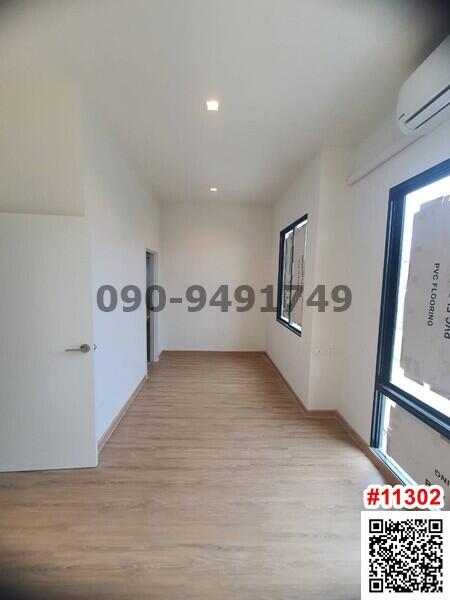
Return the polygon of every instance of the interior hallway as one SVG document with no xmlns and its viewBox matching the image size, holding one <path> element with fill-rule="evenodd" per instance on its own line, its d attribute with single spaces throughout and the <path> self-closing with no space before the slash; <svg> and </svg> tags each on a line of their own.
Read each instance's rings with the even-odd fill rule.
<svg viewBox="0 0 450 600">
<path fill-rule="evenodd" d="M 0 474 L 0 531 L 2 549 L 0 560 L 2 575 L 25 582 L 30 581 L 65 598 L 284 600 L 323 598 L 350 600 L 359 598 L 359 525 L 363 489 L 371 482 L 382 482 L 382 477 L 356 446 L 334 418 L 306 418 L 287 392 L 266 356 L 259 353 L 222 353 L 166 352 L 104 449 L 97 469 L 70 471 Z M 12 570 L 20 564 L 20 577 Z"/>
</svg>

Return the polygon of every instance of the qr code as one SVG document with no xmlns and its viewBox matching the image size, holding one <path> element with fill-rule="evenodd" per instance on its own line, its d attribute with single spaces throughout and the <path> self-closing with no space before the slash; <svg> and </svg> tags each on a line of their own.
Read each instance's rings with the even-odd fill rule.
<svg viewBox="0 0 450 600">
<path fill-rule="evenodd" d="M 402 511 L 363 511 L 361 523 L 361 600 L 373 600 L 389 598 L 430 599 L 450 600 L 450 521 L 448 512 Z"/>
</svg>

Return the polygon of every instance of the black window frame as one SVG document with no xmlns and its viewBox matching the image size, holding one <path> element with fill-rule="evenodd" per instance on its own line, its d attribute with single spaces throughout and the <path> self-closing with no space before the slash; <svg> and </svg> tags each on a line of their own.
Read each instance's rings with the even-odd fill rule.
<svg viewBox="0 0 450 600">
<path fill-rule="evenodd" d="M 380 449 L 382 443 L 384 408 L 384 397 L 387 397 L 447 439 L 450 440 L 450 419 L 441 413 L 390 382 L 394 343 L 400 270 L 401 264 L 402 239 L 406 196 L 414 191 L 450 175 L 450 158 L 437 165 L 401 183 L 390 189 L 383 278 L 375 383 L 371 436 L 371 447 L 385 463 L 387 459 Z M 394 470 L 393 466 L 389 464 L 390 468 Z"/>
<path fill-rule="evenodd" d="M 300 225 L 306 222 L 306 227 L 308 227 L 308 212 L 301 217 L 280 231 L 279 238 L 279 252 L 278 275 L 277 302 L 276 321 L 300 337 L 302 336 L 303 326 L 303 322 L 299 329 L 293 326 L 281 317 L 282 307 L 283 282 L 285 245 L 284 241 L 286 234 L 292 231 L 294 233 L 296 228 Z M 292 267 L 294 252 L 292 252 L 291 263 L 291 286 L 292 284 Z M 305 247 L 306 249 L 307 237 L 307 232 L 306 230 Z M 295 242 L 295 235 L 294 237 L 294 244 Z"/>
</svg>

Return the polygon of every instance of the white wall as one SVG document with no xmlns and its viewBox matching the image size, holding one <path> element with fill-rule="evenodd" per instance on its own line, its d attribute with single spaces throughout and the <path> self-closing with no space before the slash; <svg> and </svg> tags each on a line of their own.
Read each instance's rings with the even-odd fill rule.
<svg viewBox="0 0 450 600">
<path fill-rule="evenodd" d="M 349 229 L 345 212 L 341 207 L 348 197 L 349 189 L 346 178 L 352 156 L 350 149 L 345 147 L 332 146 L 323 148 L 320 157 L 320 189 L 318 201 L 316 256 L 314 267 L 314 285 L 324 285 L 326 299 L 329 303 L 324 312 L 320 312 L 314 307 L 309 309 L 312 315 L 310 380 L 308 406 L 312 409 L 336 409 L 341 394 L 342 356 L 341 342 L 345 320 L 345 312 L 336 312 L 332 296 L 332 289 L 338 285 L 347 285 L 347 266 L 345 258 L 345 244 L 351 233 Z"/>
<path fill-rule="evenodd" d="M 359 434 L 368 442 L 370 438 L 378 331 L 389 190 L 392 187 L 450 157 L 450 121 L 422 138 L 354 185 L 346 200 L 341 205 L 350 233 L 345 242 L 345 260 L 348 269 L 347 280 L 353 292 L 353 303 L 351 311 L 344 313 L 345 326 L 341 341 L 342 355 L 342 378 L 339 408 L 343 415 Z M 367 140 L 362 143 L 366 152 Z M 357 147 L 356 156 L 360 153 Z"/>
<path fill-rule="evenodd" d="M 279 231 L 308 212 L 307 237 L 305 267 L 305 297 L 309 296 L 315 286 L 315 269 L 321 171 L 321 152 L 303 168 L 299 177 L 285 195 L 274 207 L 273 223 L 271 229 L 271 281 L 276 291 L 278 275 Z M 275 315 L 271 315 L 268 322 L 267 349 L 269 355 L 305 405 L 309 407 L 309 379 L 311 360 L 313 314 L 309 307 L 304 307 L 302 336 L 300 337 L 276 321 Z"/>
<path fill-rule="evenodd" d="M 162 313 L 164 348 L 171 350 L 264 350 L 266 343 L 266 314 L 260 313 L 261 297 L 258 291 L 268 283 L 268 266 L 271 247 L 270 208 L 235 204 L 220 204 L 220 199 L 212 198 L 211 203 L 185 204 L 165 204 L 162 208 L 163 263 L 162 268 L 164 276 L 161 281 L 165 288 L 168 299 L 172 296 L 185 298 L 186 289 L 192 284 L 204 285 L 209 300 L 218 287 L 223 284 L 228 284 L 233 305 L 228 312 L 221 312 L 219 307 L 211 307 L 207 304 L 203 310 L 198 312 L 188 312 L 186 300 L 181 304 L 168 304 Z M 249 312 L 238 313 L 233 299 L 234 289 L 241 284 L 251 285 L 256 291 L 256 306 Z"/>
<path fill-rule="evenodd" d="M 345 216 L 340 207 L 346 199 L 349 189 L 345 181 L 352 155 L 348 147 L 324 147 L 302 170 L 297 180 L 288 192 L 274 207 L 274 220 L 272 230 L 272 282 L 276 285 L 278 273 L 279 231 L 308 212 L 305 290 L 305 301 L 318 285 L 324 285 L 326 298 L 330 303 L 323 313 L 315 307 L 304 306 L 303 329 L 301 338 L 272 318 L 268 325 L 267 351 L 284 376 L 308 409 L 336 409 L 339 401 L 341 384 L 341 361 L 342 357 L 340 332 L 344 322 L 343 313 L 334 312 L 330 294 L 335 285 L 346 284 L 346 266 L 343 257 L 343 246 L 349 234 Z"/>
<path fill-rule="evenodd" d="M 278 236 L 281 229 L 305 213 L 309 212 L 305 292 L 306 298 L 317 284 L 325 284 L 329 300 L 333 285 L 344 284 L 351 288 L 353 298 L 351 307 L 344 313 L 334 313 L 331 305 L 321 314 L 314 307 L 305 308 L 303 335 L 301 339 L 271 318 L 268 324 L 268 353 L 308 409 L 338 409 L 354 429 L 369 443 L 370 438 L 384 253 L 389 190 L 395 185 L 450 157 L 450 122 L 410 146 L 351 187 L 345 182 L 353 164 L 354 169 L 363 166 L 362 155 L 367 163 L 398 139 L 398 134 L 389 127 L 393 125 L 390 115 L 352 153 L 348 148 L 326 147 L 303 169 L 297 181 L 287 194 L 275 205 L 272 238 L 272 280 L 275 284 L 278 270 Z"/>
<path fill-rule="evenodd" d="M 80 216 L 84 214 L 82 162 L 82 143 L 79 88 L 59 74 L 55 75 L 43 64 L 25 71 L 19 68 L 1 73 L 0 112 L 0 212 L 25 213 L 71 216 Z"/>
<path fill-rule="evenodd" d="M 104 313 L 98 310 L 96 303 L 96 291 L 101 284 L 113 284 L 119 291 L 124 285 L 135 284 L 145 291 L 145 249 L 159 251 L 159 205 L 141 183 L 129 160 L 101 122 L 100 115 L 93 115 L 87 106 L 82 104 L 79 87 L 46 64 L 37 63 L 26 68 L 2 71 L 2 88 L 0 96 L 0 212 L 42 214 L 87 217 L 92 239 L 92 260 L 94 340 L 98 347 L 94 355 L 97 440 L 102 435 L 146 373 L 146 340 L 144 303 L 137 312 L 123 313 L 120 304 L 114 313 Z"/>
<path fill-rule="evenodd" d="M 86 213 L 91 226 L 92 238 L 94 329 L 94 340 L 98 347 L 94 356 L 97 440 L 104 433 L 146 373 L 146 323 L 144 297 L 140 308 L 134 312 L 124 313 L 120 299 L 120 291 L 124 285 L 137 285 L 145 294 L 146 278 L 146 249 L 159 252 L 159 207 L 157 201 L 147 192 L 120 146 L 100 123 L 100 116 L 91 114 L 86 105 L 83 109 L 84 141 L 85 191 Z M 118 291 L 120 302 L 114 312 L 101 312 L 96 305 L 96 294 L 99 287 L 106 284 L 114 285 Z"/>
</svg>

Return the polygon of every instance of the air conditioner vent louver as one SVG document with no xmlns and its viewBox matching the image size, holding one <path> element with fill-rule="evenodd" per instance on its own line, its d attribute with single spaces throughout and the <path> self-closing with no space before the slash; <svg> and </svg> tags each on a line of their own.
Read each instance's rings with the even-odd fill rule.
<svg viewBox="0 0 450 600">
<path fill-rule="evenodd" d="M 399 126 L 403 133 L 410 135 L 426 133 L 446 120 L 450 118 L 450 35 L 441 44 L 411 76 L 404 84 L 400 91 L 397 110 Z"/>
<path fill-rule="evenodd" d="M 450 107 L 450 101 L 434 113 L 419 124 L 414 127 L 416 131 L 423 126 L 432 119 L 434 119 L 440 113 L 448 107 Z"/>
</svg>

